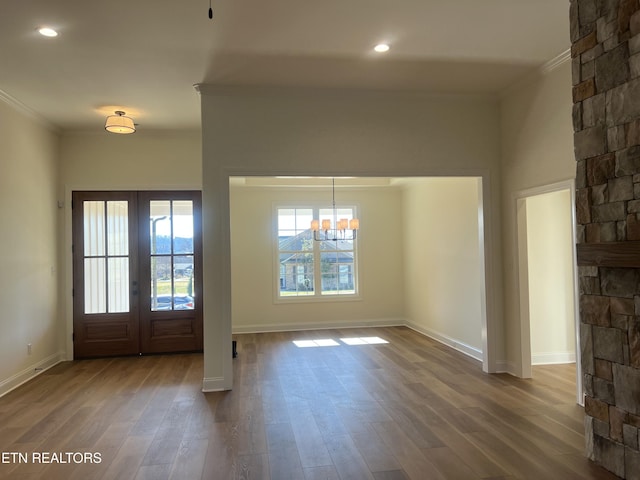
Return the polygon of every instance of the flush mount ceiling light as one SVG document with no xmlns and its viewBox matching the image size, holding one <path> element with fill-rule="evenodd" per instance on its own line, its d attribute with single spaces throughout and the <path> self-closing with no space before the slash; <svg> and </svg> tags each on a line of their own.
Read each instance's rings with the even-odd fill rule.
<svg viewBox="0 0 640 480">
<path fill-rule="evenodd" d="M 49 27 L 40 27 L 36 30 L 42 35 L 48 37 L 54 37 L 58 36 L 58 32 L 53 29 Z"/>
<path fill-rule="evenodd" d="M 125 111 L 114 111 L 115 115 L 111 115 L 106 118 L 105 128 L 108 132 L 122 134 L 128 134 L 135 133 L 136 129 L 132 118 L 125 116 Z"/>
<path fill-rule="evenodd" d="M 379 53 L 384 53 L 389 51 L 390 47 L 389 45 L 384 43 L 379 43 L 381 44 L 377 44 L 374 48 L 375 51 Z"/>
</svg>

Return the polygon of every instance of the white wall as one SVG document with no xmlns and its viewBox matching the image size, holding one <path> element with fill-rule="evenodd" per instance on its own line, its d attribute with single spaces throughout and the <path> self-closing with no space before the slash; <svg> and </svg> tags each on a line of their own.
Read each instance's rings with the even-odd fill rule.
<svg viewBox="0 0 640 480">
<path fill-rule="evenodd" d="M 570 61 L 566 61 L 552 70 L 529 77 L 526 82 L 514 86 L 502 96 L 500 103 L 501 142 L 502 150 L 501 161 L 502 213 L 503 243 L 504 313 L 506 333 L 507 359 L 506 370 L 520 377 L 523 373 L 522 356 L 522 332 L 519 307 L 517 229 L 516 210 L 517 196 L 525 190 L 575 178 L 575 163 L 573 149 L 571 74 Z"/>
<path fill-rule="evenodd" d="M 64 194 L 63 246 L 59 254 L 62 269 L 64 333 L 68 360 L 72 358 L 73 346 L 71 335 L 73 330 L 72 303 L 72 256 L 71 192 L 78 190 L 200 190 L 202 185 L 201 167 L 202 163 L 200 131 L 163 131 L 147 132 L 139 130 L 135 134 L 127 135 L 110 134 L 101 129 L 95 132 L 75 132 L 63 134 L 60 143 L 60 191 Z"/>
<path fill-rule="evenodd" d="M 527 241 L 529 300 L 529 315 L 531 334 L 531 355 L 533 364 L 564 363 L 575 361 L 575 324 L 573 268 L 571 198 L 570 189 L 533 196 L 526 199 Z"/>
<path fill-rule="evenodd" d="M 499 124 L 497 103 L 491 98 L 464 96 L 428 96 L 347 91 L 329 91 L 282 89 L 222 88 L 201 86 L 203 123 L 203 219 L 205 278 L 205 370 L 204 389 L 209 390 L 232 388 L 231 351 L 231 245 L 229 227 L 229 176 L 258 175 L 389 176 L 420 176 L 445 175 L 482 176 L 483 182 L 488 288 L 487 296 L 489 348 L 485 349 L 489 371 L 504 353 L 501 340 L 496 340 L 503 329 L 501 314 L 499 198 Z"/>
<path fill-rule="evenodd" d="M 355 300 L 274 303 L 274 296 L 279 272 L 274 263 L 275 249 L 273 232 L 276 221 L 273 215 L 275 205 L 326 205 L 331 203 L 331 188 L 291 188 L 249 187 L 238 186 L 230 188 L 231 225 L 232 331 L 254 331 L 320 328 L 346 324 L 350 325 L 403 324 L 403 304 L 401 198 L 399 189 L 386 187 L 360 188 L 336 188 L 336 196 L 339 204 L 356 205 L 361 224 L 357 255 L 359 278 L 359 298 Z"/>
<path fill-rule="evenodd" d="M 140 131 L 130 135 L 122 135 L 110 134 L 101 129 L 95 132 L 64 133 L 61 140 L 61 184 L 66 190 L 77 189 L 121 189 L 125 190 L 200 189 L 202 176 L 201 135 L 199 131 L 156 131 L 148 132 Z"/>
<path fill-rule="evenodd" d="M 483 273 L 481 269 L 481 252 L 479 246 L 478 204 L 479 198 L 477 178 L 431 178 L 417 180 L 408 184 L 403 191 L 403 208 L 405 284 L 405 308 L 407 320 L 412 327 L 444 342 L 478 359 L 482 359 L 482 315 Z"/>
<path fill-rule="evenodd" d="M 2 227 L 0 238 L 0 368 L 0 395 L 31 377 L 36 367 L 47 368 L 62 359 L 57 291 L 58 271 L 58 221 L 60 217 L 57 205 L 58 136 L 40 123 L 0 100 L 0 211 L 0 223 Z M 32 343 L 32 353 L 28 356 L 27 343 Z"/>
</svg>

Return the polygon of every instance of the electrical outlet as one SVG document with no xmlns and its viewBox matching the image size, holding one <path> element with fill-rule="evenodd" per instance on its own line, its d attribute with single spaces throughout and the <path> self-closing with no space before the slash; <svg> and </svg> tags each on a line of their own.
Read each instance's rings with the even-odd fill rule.
<svg viewBox="0 0 640 480">
<path fill-rule="evenodd" d="M 32 353 L 32 344 L 30 343 L 28 344 L 27 345 L 27 351 L 28 355 L 31 355 Z"/>
</svg>

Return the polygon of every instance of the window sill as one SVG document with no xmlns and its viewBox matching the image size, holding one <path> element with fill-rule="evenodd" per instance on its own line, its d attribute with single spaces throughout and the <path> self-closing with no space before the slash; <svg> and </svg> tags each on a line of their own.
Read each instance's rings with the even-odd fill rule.
<svg viewBox="0 0 640 480">
<path fill-rule="evenodd" d="M 351 295 L 323 295 L 293 296 L 275 297 L 273 304 L 288 304 L 311 303 L 334 303 L 354 301 L 362 301 L 362 297 L 358 294 Z"/>
</svg>

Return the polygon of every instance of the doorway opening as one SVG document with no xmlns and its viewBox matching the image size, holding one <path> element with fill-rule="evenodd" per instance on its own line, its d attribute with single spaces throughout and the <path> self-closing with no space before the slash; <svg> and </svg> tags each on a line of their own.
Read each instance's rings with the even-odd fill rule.
<svg viewBox="0 0 640 480">
<path fill-rule="evenodd" d="M 576 392 L 578 404 L 582 401 L 582 389 L 579 356 L 579 324 L 577 308 L 575 245 L 573 206 L 573 182 L 553 185 L 543 188 L 524 192 L 517 200 L 518 246 L 523 377 L 527 378 L 533 375 L 533 365 L 576 364 Z"/>
<path fill-rule="evenodd" d="M 359 177 L 231 176 L 229 180 L 232 332 L 237 333 L 301 330 L 347 326 L 405 325 L 482 362 L 484 371 L 489 371 L 483 200 L 482 178 L 470 176 L 448 177 Z M 337 243 L 337 248 L 324 242 L 313 243 L 312 221 L 329 212 L 334 198 L 341 218 L 356 214 L 360 221 L 355 241 Z"/>
<path fill-rule="evenodd" d="M 73 336 L 74 358 L 196 351 L 202 351 L 202 274 L 201 193 L 196 191 L 167 192 L 161 191 L 72 192 L 73 267 Z"/>
</svg>

